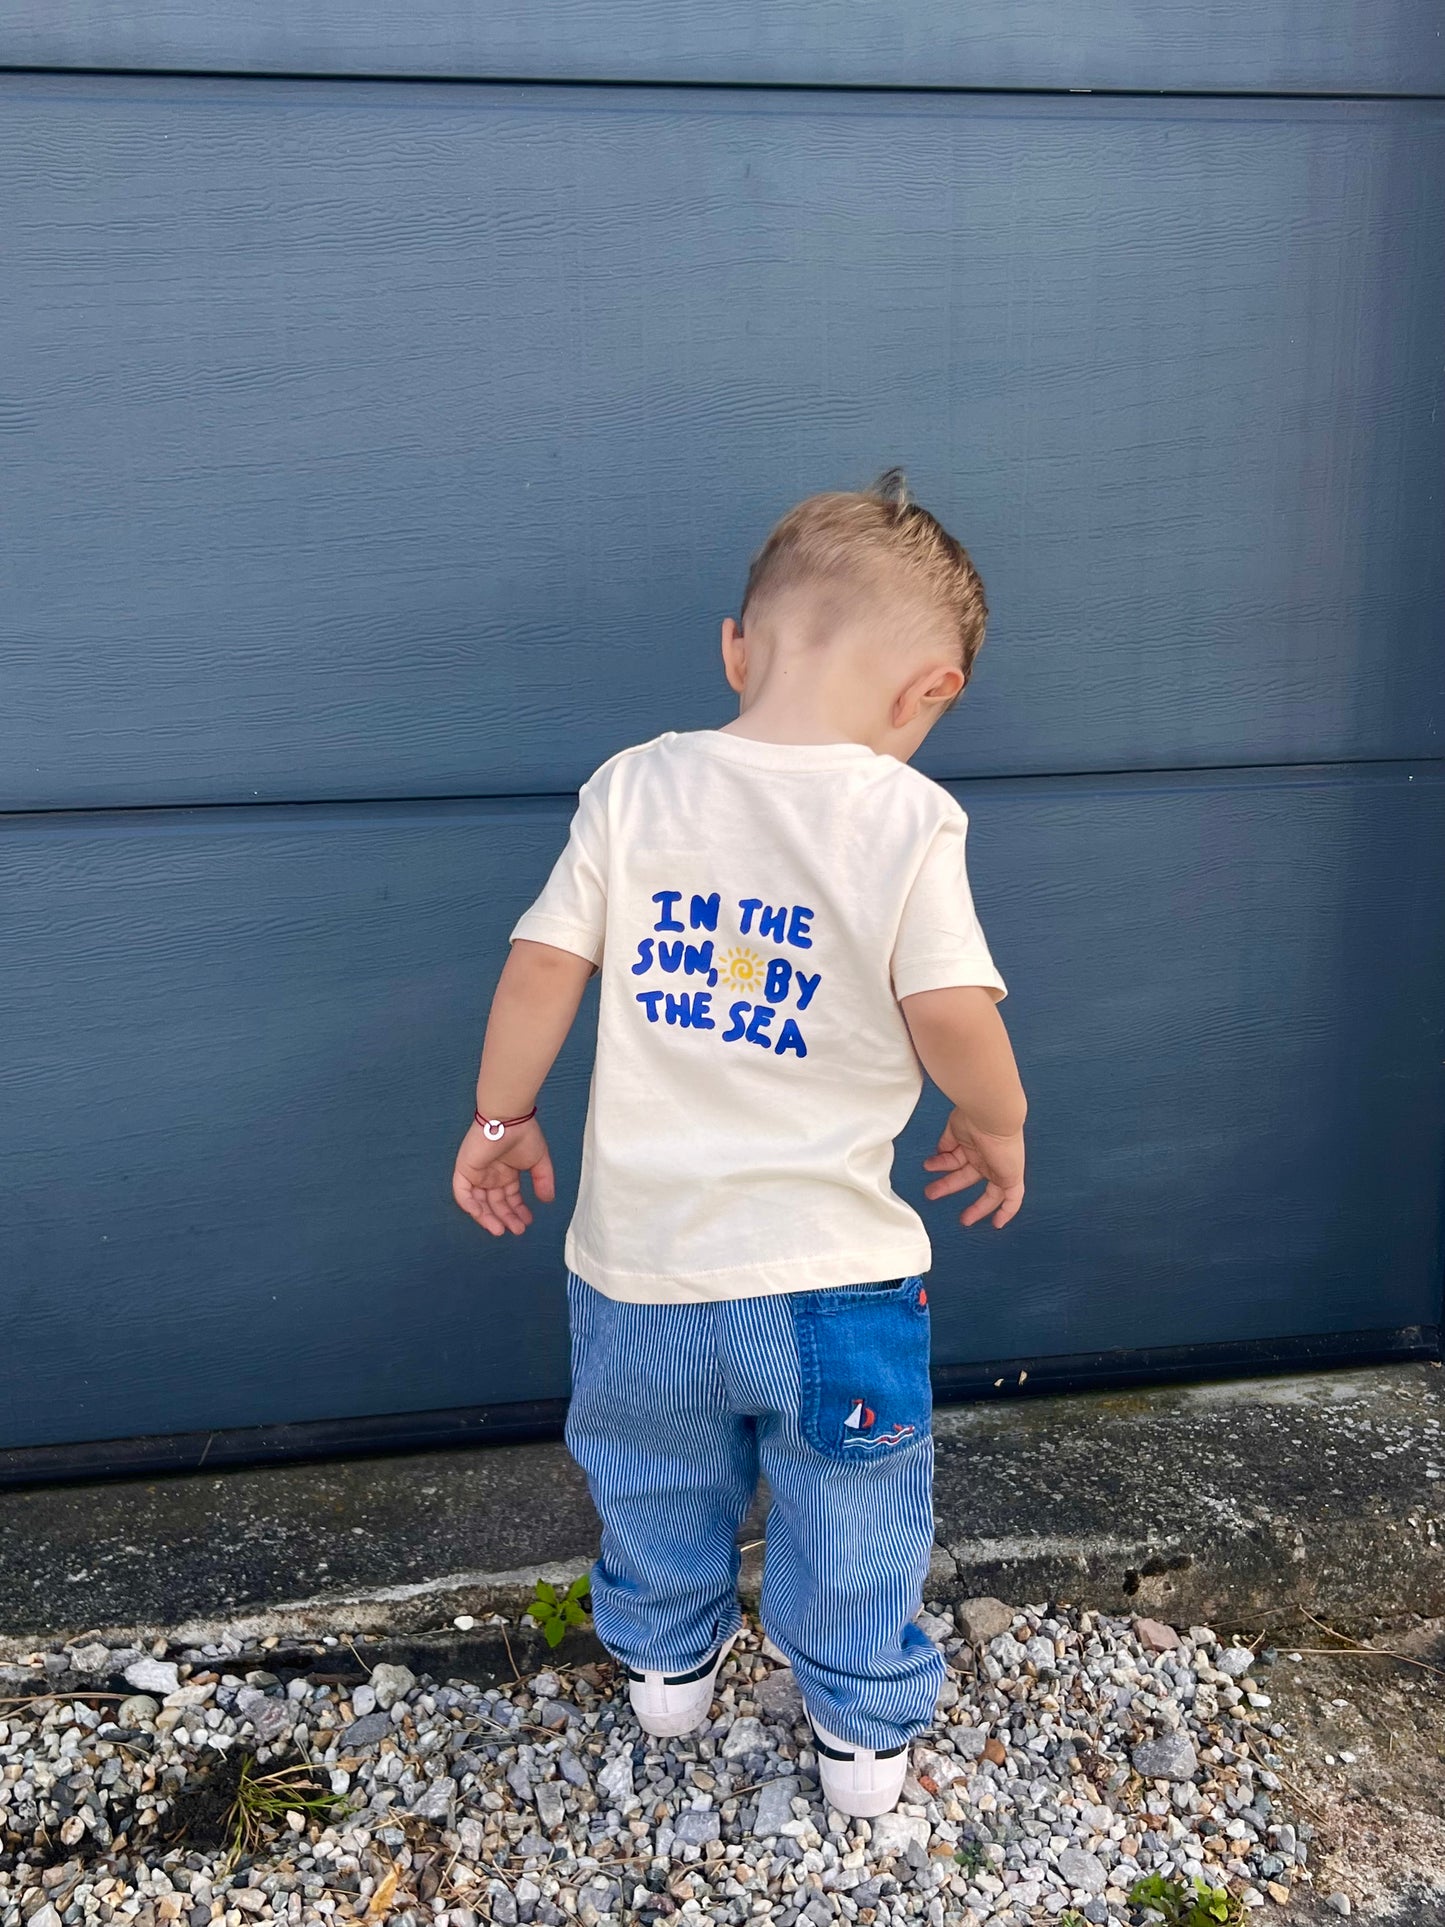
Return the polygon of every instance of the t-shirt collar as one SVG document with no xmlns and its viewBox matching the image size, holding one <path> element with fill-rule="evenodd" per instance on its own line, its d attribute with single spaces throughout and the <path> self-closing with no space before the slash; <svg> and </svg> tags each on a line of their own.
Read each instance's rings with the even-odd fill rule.
<svg viewBox="0 0 1445 1927">
<path fill-rule="evenodd" d="M 674 733 L 673 739 L 733 763 L 777 770 L 825 770 L 893 760 L 880 756 L 867 745 L 854 742 L 819 744 L 792 744 L 757 740 L 717 730 Z"/>
</svg>

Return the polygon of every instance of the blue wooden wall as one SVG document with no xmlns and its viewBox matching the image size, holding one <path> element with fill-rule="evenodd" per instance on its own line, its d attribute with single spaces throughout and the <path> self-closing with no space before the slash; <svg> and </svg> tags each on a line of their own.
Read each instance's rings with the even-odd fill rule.
<svg viewBox="0 0 1445 1927">
<path fill-rule="evenodd" d="M 140 8 L 20 6 L 0 28 L 0 61 L 169 72 L 0 76 L 0 489 L 0 1020 L 6 1079 L 0 1118 L 0 1447 L 508 1402 L 565 1391 L 559 1209 L 522 1244 L 490 1245 L 449 1205 L 448 1174 L 505 930 L 552 860 L 578 780 L 621 743 L 727 715 L 714 641 L 757 539 L 788 501 L 899 461 L 979 559 L 996 613 L 976 684 L 925 756 L 973 813 L 975 877 L 1034 1101 L 1034 1189 L 1007 1238 L 938 1228 L 937 1344 L 944 1364 L 1431 1327 L 1440 1320 L 1445 1027 L 1444 545 L 1445 107 L 1430 98 L 1304 98 L 1440 92 L 1440 48 L 1421 7 L 1330 4 L 1331 31 L 1285 32 L 1289 6 L 1164 8 L 1146 46 L 1114 0 L 1094 0 L 1051 40 L 1035 3 L 924 11 L 896 41 L 861 9 L 797 8 L 563 8 L 546 49 L 521 9 L 489 9 L 485 32 L 438 0 L 406 20 L 371 5 L 219 10 L 164 0 Z M 586 1066 L 580 1038 L 545 1100 L 565 1170 L 574 1169 Z M 741 83 L 590 86 L 295 77 L 344 73 Z M 1069 96 L 1063 85 L 1183 87 L 1218 98 Z M 906 1190 L 938 1110 L 929 1103 L 902 1151 Z"/>
<path fill-rule="evenodd" d="M 185 0 L 12 0 L 0 29 L 0 55 L 19 66 L 300 74 L 476 77 L 930 88 L 1099 89 L 1421 95 L 1445 89 L 1445 52 L 1437 0 L 1151 0 L 914 0 L 907 6 L 860 4 L 854 0 L 570 0 L 491 0 L 484 6 L 453 0 L 249 0 L 242 6 Z"/>
</svg>

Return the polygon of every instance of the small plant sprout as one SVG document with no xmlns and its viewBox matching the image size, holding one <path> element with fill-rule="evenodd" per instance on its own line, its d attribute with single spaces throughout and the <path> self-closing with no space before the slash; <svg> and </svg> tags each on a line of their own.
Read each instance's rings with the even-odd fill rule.
<svg viewBox="0 0 1445 1927">
<path fill-rule="evenodd" d="M 1132 1905 L 1149 1910 L 1166 1927 L 1238 1927 L 1244 1916 L 1243 1903 L 1230 1896 L 1226 1889 L 1212 1887 L 1197 1878 L 1191 1886 L 1182 1881 L 1154 1873 L 1135 1883 L 1128 1894 Z"/>
<path fill-rule="evenodd" d="M 568 1628 L 586 1625 L 590 1616 L 584 1602 L 589 1592 L 590 1582 L 587 1574 L 581 1574 L 561 1594 L 553 1584 L 543 1580 L 537 1580 L 534 1598 L 529 1604 L 528 1613 L 538 1626 L 549 1646 L 554 1648 L 560 1644 Z"/>
</svg>

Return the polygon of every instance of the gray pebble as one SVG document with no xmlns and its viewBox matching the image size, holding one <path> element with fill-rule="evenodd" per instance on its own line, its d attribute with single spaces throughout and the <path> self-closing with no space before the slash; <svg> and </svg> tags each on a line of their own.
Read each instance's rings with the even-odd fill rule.
<svg viewBox="0 0 1445 1927">
<path fill-rule="evenodd" d="M 294 1710 L 286 1700 L 278 1700 L 254 1688 L 242 1689 L 236 1699 L 237 1718 L 251 1721 L 258 1741 L 267 1745 L 294 1724 Z"/>
<path fill-rule="evenodd" d="M 177 1690 L 179 1683 L 178 1669 L 174 1662 L 158 1660 L 150 1656 L 135 1661 L 125 1669 L 123 1677 L 141 1694 L 157 1693 L 163 1696 Z"/>
<path fill-rule="evenodd" d="M 624 1815 L 638 1803 L 633 1789 L 633 1769 L 630 1755 L 625 1753 L 613 1757 L 597 1774 L 596 1781 L 599 1791 Z"/>
<path fill-rule="evenodd" d="M 990 1641 L 1011 1629 L 1015 1615 L 1013 1609 L 992 1596 L 981 1596 L 967 1600 L 954 1609 L 954 1617 L 959 1633 L 973 1646 L 986 1646 Z"/>
<path fill-rule="evenodd" d="M 766 1738 L 760 1721 L 756 1718 L 748 1716 L 734 1720 L 723 1740 L 721 1751 L 723 1758 L 729 1760 L 742 1759 L 753 1753 L 764 1751 L 766 1747 Z"/>
<path fill-rule="evenodd" d="M 388 1709 L 410 1692 L 416 1686 L 416 1677 L 410 1669 L 402 1665 L 380 1664 L 373 1669 L 370 1682 L 378 1708 Z"/>
<path fill-rule="evenodd" d="M 756 1817 L 751 1830 L 754 1838 L 774 1838 L 793 1818 L 791 1801 L 798 1794 L 800 1782 L 794 1775 L 769 1781 L 759 1789 Z"/>
<path fill-rule="evenodd" d="M 519 1917 L 522 1922 L 529 1922 L 534 1919 L 536 1907 L 542 1897 L 541 1889 L 536 1882 L 524 1875 L 517 1883 L 514 1891 Z"/>
<path fill-rule="evenodd" d="M 1107 1874 L 1102 1862 L 1093 1853 L 1070 1847 L 1060 1852 L 1057 1857 L 1058 1873 L 1071 1889 L 1082 1889 L 1091 1895 L 1102 1893 L 1107 1883 Z"/>
<path fill-rule="evenodd" d="M 1144 1779 L 1159 1779 L 1174 1782 L 1192 1780 L 1198 1769 L 1197 1755 L 1191 1741 L 1181 1732 L 1169 1732 L 1139 1744 L 1133 1749 L 1132 1762 L 1135 1771 Z"/>
<path fill-rule="evenodd" d="M 372 1712 L 352 1722 L 341 1735 L 341 1743 L 344 1748 L 351 1751 L 375 1745 L 393 1730 L 388 1713 Z"/>
<path fill-rule="evenodd" d="M 565 1818 L 565 1803 L 562 1783 L 555 1781 L 544 1781 L 537 1784 L 534 1789 L 535 1804 L 542 1824 L 550 1832 L 561 1826 Z"/>
<path fill-rule="evenodd" d="M 674 1824 L 674 1838 L 682 1844 L 701 1847 L 720 1837 L 721 1826 L 718 1812 L 710 1810 L 687 1809 L 675 1817 Z"/>
<path fill-rule="evenodd" d="M 448 1776 L 440 1776 L 429 1784 L 412 1806 L 412 1811 L 418 1818 L 442 1822 L 449 1820 L 459 1791 L 457 1782 Z"/>
<path fill-rule="evenodd" d="M 873 1854 L 879 1858 L 906 1853 L 910 1842 L 915 1842 L 926 1849 L 930 1831 L 927 1820 L 895 1811 L 878 1817 L 871 1822 L 872 1832 L 871 1845 Z"/>
<path fill-rule="evenodd" d="M 782 1668 L 769 1675 L 755 1686 L 753 1695 L 766 1717 L 779 1724 L 792 1725 L 804 1717 L 804 1704 L 801 1693 L 791 1668 Z"/>
</svg>

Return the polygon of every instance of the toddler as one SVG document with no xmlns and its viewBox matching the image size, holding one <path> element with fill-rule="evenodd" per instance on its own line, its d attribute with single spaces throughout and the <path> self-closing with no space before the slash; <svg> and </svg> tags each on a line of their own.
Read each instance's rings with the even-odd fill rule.
<svg viewBox="0 0 1445 1927">
<path fill-rule="evenodd" d="M 604 1528 L 591 1594 L 598 1635 L 625 1671 L 638 1721 L 652 1735 L 682 1735 L 707 1719 L 718 1669 L 739 1627 L 737 1534 L 762 1472 L 771 1491 L 761 1611 L 765 1631 L 791 1662 L 813 1728 L 824 1795 L 845 1815 L 876 1816 L 899 1799 L 911 1736 L 932 1722 L 944 1659 L 915 1621 L 933 1544 L 927 1233 L 889 1183 L 895 1139 L 917 1104 L 924 1070 L 954 1106 L 928 1168 L 930 1199 L 984 1185 L 961 1222 L 1007 1224 L 1023 1198 L 1025 1100 L 996 1002 L 1005 992 L 971 905 L 962 810 L 908 762 L 964 688 L 985 631 L 984 589 L 965 551 L 908 493 L 896 470 L 866 492 L 819 494 L 786 514 L 753 561 L 740 616 L 722 623 L 722 660 L 740 715 L 723 729 L 668 734 L 612 757 L 582 788 L 568 843 L 539 898 L 517 923 L 489 1017 L 472 1125 L 455 1163 L 455 1200 L 491 1234 L 522 1233 L 532 1220 L 519 1179 L 551 1202 L 555 1178 L 534 1104 L 594 971 L 601 971 L 597 1045 L 577 1204 L 566 1241 L 574 1382 L 566 1442 L 587 1476 Z"/>
</svg>

